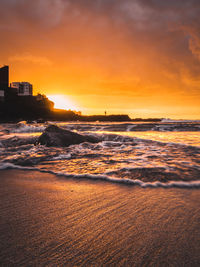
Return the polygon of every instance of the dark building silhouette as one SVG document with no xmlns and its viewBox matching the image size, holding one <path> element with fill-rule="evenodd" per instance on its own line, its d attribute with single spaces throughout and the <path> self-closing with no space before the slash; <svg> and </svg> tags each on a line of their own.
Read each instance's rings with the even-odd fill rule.
<svg viewBox="0 0 200 267">
<path fill-rule="evenodd" d="M 38 94 L 37 96 L 32 96 L 33 86 L 28 82 L 13 82 L 9 87 L 9 66 L 5 66 L 0 69 L 0 122 L 13 122 L 22 120 L 26 120 L 30 122 L 36 120 L 39 122 L 42 122 L 47 120 L 64 121 L 115 121 L 130 121 L 131 119 L 126 115 L 107 115 L 105 110 L 105 116 L 82 116 L 80 112 L 76 112 L 69 110 L 64 110 L 54 109 L 54 103 L 48 99 L 45 95 Z"/>
<path fill-rule="evenodd" d="M 0 69 L 0 97 L 3 98 L 4 98 L 6 92 L 7 92 L 9 84 L 9 66 L 5 66 L 1 68 Z"/>
<path fill-rule="evenodd" d="M 10 85 L 10 87 L 14 89 L 15 88 L 17 92 L 18 96 L 32 96 L 33 94 L 33 88 L 32 84 L 31 84 L 28 82 L 12 82 Z"/>
</svg>

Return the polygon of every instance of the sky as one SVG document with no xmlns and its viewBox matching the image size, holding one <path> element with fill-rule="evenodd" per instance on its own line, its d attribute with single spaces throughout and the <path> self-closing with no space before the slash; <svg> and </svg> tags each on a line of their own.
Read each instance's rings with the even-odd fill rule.
<svg viewBox="0 0 200 267">
<path fill-rule="evenodd" d="M 10 81 L 28 81 L 34 85 L 34 94 L 39 92 L 48 95 L 63 95 L 84 114 L 104 114 L 105 109 L 110 114 L 129 114 L 131 118 L 140 117 L 156 117 L 180 119 L 200 119 L 200 0 L 194 0 L 58 0 L 0 0 L 0 65 L 10 65 Z"/>
</svg>

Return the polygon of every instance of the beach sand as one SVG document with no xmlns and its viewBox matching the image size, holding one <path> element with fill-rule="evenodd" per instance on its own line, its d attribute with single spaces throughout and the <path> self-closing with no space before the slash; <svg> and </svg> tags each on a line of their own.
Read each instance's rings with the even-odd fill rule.
<svg viewBox="0 0 200 267">
<path fill-rule="evenodd" d="M 9 170 L 0 172 L 0 266 L 7 266 L 122 266 L 200 266 L 200 191 L 196 189 L 185 189 L 141 188 L 137 186 L 114 184 L 107 182 L 69 179 L 35 171 Z"/>
</svg>

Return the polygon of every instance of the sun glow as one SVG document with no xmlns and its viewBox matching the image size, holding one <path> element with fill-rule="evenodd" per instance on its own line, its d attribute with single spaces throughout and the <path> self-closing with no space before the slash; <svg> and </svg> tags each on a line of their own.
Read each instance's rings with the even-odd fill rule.
<svg viewBox="0 0 200 267">
<path fill-rule="evenodd" d="M 74 101 L 72 101 L 65 95 L 47 95 L 48 99 L 54 102 L 54 108 L 58 109 L 71 110 L 78 111 L 78 107 L 72 102 Z"/>
</svg>

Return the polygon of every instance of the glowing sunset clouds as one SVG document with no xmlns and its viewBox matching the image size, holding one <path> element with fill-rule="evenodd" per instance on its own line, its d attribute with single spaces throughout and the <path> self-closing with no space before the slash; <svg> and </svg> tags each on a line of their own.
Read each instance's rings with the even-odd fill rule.
<svg viewBox="0 0 200 267">
<path fill-rule="evenodd" d="M 200 35 L 199 31 L 200 25 L 200 0 L 153 0 L 100 0 L 44 0 L 26 1 L 0 0 L 0 34 L 1 38 L 0 47 L 0 65 L 9 64 L 11 68 L 11 81 L 20 81 L 25 80 L 34 84 L 35 93 L 39 91 L 48 95 L 64 95 L 75 100 L 80 106 L 84 114 L 104 113 L 104 109 L 109 113 L 127 113 L 133 117 L 163 117 L 195 119 L 200 118 Z"/>
</svg>

